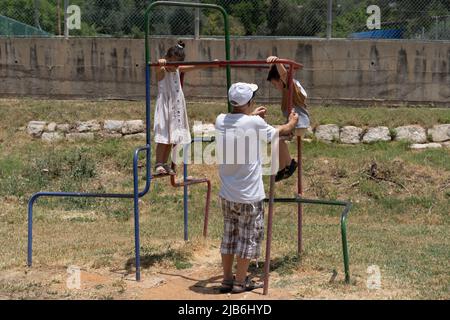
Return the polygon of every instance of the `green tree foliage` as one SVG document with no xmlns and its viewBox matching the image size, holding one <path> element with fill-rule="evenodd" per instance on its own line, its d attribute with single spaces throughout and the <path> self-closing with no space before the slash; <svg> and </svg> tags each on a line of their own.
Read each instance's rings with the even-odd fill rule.
<svg viewBox="0 0 450 320">
<path fill-rule="evenodd" d="M 239 18 L 244 27 L 246 31 L 246 35 L 256 35 L 259 26 L 260 26 L 266 22 L 266 13 L 267 9 L 266 2 L 262 0 L 258 0 L 256 1 L 242 1 L 231 6 L 231 14 L 236 17 Z"/>
<path fill-rule="evenodd" d="M 190 35 L 194 34 L 194 15 L 191 9 L 179 8 L 174 10 L 169 19 L 171 34 L 176 35 Z"/>
<path fill-rule="evenodd" d="M 281 1 L 279 0 L 271 0 L 269 9 L 267 13 L 267 26 L 270 31 L 270 35 L 276 35 L 278 26 L 284 15 L 286 11 L 282 6 Z"/>
<path fill-rule="evenodd" d="M 55 33 L 57 24 L 56 21 L 56 7 L 47 1 L 41 1 L 39 4 L 39 23 L 40 24 L 36 25 L 35 16 L 35 0 L 0 0 L 0 14 L 5 16 L 35 27 L 51 33 Z"/>
<path fill-rule="evenodd" d="M 201 35 L 211 35 L 215 36 L 220 35 L 224 35 L 224 20 L 222 14 L 219 12 L 215 11 L 210 13 L 202 15 L 201 26 Z M 244 27 L 241 23 L 240 20 L 230 15 L 229 20 L 230 34 L 237 36 L 242 36 L 246 34 L 246 31 Z"/>
</svg>

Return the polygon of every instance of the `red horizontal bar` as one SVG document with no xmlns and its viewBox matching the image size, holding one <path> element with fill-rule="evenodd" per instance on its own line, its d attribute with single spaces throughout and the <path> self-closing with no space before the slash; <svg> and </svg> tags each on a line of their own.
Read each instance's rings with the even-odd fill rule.
<svg viewBox="0 0 450 320">
<path fill-rule="evenodd" d="M 190 65 L 213 66 L 217 66 L 224 67 L 229 65 L 233 67 L 244 66 L 251 67 L 251 65 L 256 65 L 255 68 L 261 67 L 261 65 L 269 65 L 274 63 L 269 63 L 265 60 L 224 60 L 222 61 L 190 61 L 168 62 L 165 64 L 168 66 L 181 66 Z M 295 67 L 293 69 L 302 69 L 304 65 L 290 60 L 284 59 L 279 59 L 275 62 Z M 149 63 L 149 67 L 156 67 L 161 66 L 159 63 Z"/>
</svg>

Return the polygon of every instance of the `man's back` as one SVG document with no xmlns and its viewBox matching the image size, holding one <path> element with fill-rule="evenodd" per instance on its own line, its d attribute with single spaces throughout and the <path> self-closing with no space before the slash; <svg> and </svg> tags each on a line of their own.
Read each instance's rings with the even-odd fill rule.
<svg viewBox="0 0 450 320">
<path fill-rule="evenodd" d="M 222 184 L 220 194 L 220 196 L 227 200 L 239 203 L 250 203 L 260 201 L 264 199 L 265 195 L 262 177 L 262 165 L 261 156 L 264 146 L 264 142 L 270 142 L 276 133 L 276 129 L 267 124 L 261 117 L 247 115 L 240 113 L 234 114 L 222 114 L 217 117 L 216 124 L 216 138 L 217 144 L 216 151 L 216 155 L 219 165 L 219 173 Z"/>
</svg>

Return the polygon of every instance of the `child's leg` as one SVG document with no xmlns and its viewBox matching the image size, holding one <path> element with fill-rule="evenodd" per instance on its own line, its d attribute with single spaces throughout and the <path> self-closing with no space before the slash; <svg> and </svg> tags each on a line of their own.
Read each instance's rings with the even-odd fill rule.
<svg viewBox="0 0 450 320">
<path fill-rule="evenodd" d="M 170 145 L 165 145 L 164 156 L 164 163 L 167 163 L 169 159 L 170 153 L 171 155 L 172 145 L 168 144 Z"/>
<path fill-rule="evenodd" d="M 296 128 L 294 131 L 295 136 L 299 136 L 303 139 L 304 138 L 307 131 L 307 129 L 305 128 Z"/>
<path fill-rule="evenodd" d="M 156 147 L 156 163 L 161 163 L 166 164 L 168 161 L 169 156 L 171 152 L 172 146 L 171 144 L 162 144 L 158 143 Z"/>
<path fill-rule="evenodd" d="M 281 170 L 285 168 L 291 164 L 292 159 L 290 155 L 287 143 L 284 141 L 280 141 L 279 150 L 279 170 Z"/>
<path fill-rule="evenodd" d="M 166 144 L 162 144 L 158 143 L 156 146 L 156 164 L 163 164 L 166 162 L 165 157 Z"/>
<path fill-rule="evenodd" d="M 175 174 L 175 173 L 170 167 L 167 163 L 169 156 L 171 152 L 172 145 L 168 144 L 157 144 L 156 149 L 156 160 L 155 173 L 159 175 L 162 174 Z"/>
</svg>

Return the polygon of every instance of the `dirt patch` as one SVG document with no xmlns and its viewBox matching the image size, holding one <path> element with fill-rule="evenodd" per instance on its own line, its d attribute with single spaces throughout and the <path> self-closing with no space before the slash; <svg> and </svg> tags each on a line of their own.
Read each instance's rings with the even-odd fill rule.
<svg viewBox="0 0 450 320">
<path fill-rule="evenodd" d="M 133 273 L 122 270 L 96 269 L 80 269 L 80 287 L 69 289 L 68 284 L 69 273 L 65 267 L 50 267 L 26 268 L 9 271 L 3 271 L 0 276 L 0 298 L 5 299 L 110 299 L 167 300 L 245 300 L 338 299 L 386 299 L 403 297 L 406 293 L 388 285 L 380 290 L 368 290 L 365 285 L 365 280 L 359 275 L 355 274 L 350 285 L 343 283 L 342 274 L 334 277 L 328 270 L 314 270 L 302 267 L 288 275 L 281 275 L 276 272 L 271 272 L 269 295 L 263 296 L 263 288 L 240 294 L 222 294 L 218 292 L 222 276 L 220 256 L 216 247 L 204 246 L 200 248 L 193 257 L 192 267 L 184 270 L 158 267 L 151 270 L 143 270 L 141 282 L 137 282 Z M 261 280 L 262 269 L 257 272 L 256 280 Z"/>
</svg>

